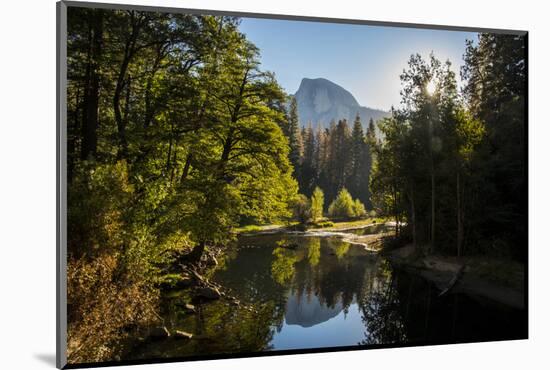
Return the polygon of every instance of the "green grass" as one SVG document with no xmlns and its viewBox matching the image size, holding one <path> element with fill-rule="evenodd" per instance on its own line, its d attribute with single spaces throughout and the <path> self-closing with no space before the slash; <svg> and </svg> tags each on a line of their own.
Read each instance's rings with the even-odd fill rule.
<svg viewBox="0 0 550 370">
<path fill-rule="evenodd" d="M 368 225 L 376 223 L 377 224 L 381 224 L 387 222 L 386 218 L 377 217 L 373 218 L 369 217 L 369 218 L 357 220 L 345 221 L 333 221 L 333 226 L 327 228 L 327 230 L 335 230 L 353 228 L 357 228 Z"/>
<path fill-rule="evenodd" d="M 284 228 L 289 228 L 293 226 L 295 226 L 299 224 L 299 222 L 294 221 L 289 223 L 283 224 L 278 224 L 256 225 L 258 224 L 244 225 L 233 229 L 233 232 L 237 234 L 246 233 L 250 233 L 264 231 L 273 229 Z"/>
<path fill-rule="evenodd" d="M 327 228 L 332 227 L 334 226 L 334 222 L 330 221 L 322 221 L 318 222 L 306 225 L 310 228 L 316 229 L 323 228 Z"/>
<path fill-rule="evenodd" d="M 232 231 L 237 234 L 247 233 L 251 233 L 275 229 L 301 230 L 312 229 L 335 230 L 354 228 L 358 228 L 364 226 L 372 224 L 381 224 L 387 222 L 388 218 L 378 217 L 370 217 L 364 219 L 339 221 L 327 219 L 314 223 L 305 226 L 296 221 L 284 224 L 278 224 L 256 225 L 258 224 L 244 225 L 236 228 Z"/>
<path fill-rule="evenodd" d="M 261 225 L 246 225 L 234 229 L 234 232 L 238 234 L 243 233 L 255 232 L 263 230 Z"/>
</svg>

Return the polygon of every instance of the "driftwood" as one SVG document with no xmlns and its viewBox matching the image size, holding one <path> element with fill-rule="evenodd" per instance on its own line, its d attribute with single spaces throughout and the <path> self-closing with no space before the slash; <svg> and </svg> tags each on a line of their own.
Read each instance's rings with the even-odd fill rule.
<svg viewBox="0 0 550 370">
<path fill-rule="evenodd" d="M 439 297 L 441 297 L 447 294 L 457 283 L 462 276 L 464 272 L 465 268 L 465 265 L 462 265 L 458 270 L 453 278 L 450 280 L 445 289 L 444 288 L 438 296 Z"/>
</svg>

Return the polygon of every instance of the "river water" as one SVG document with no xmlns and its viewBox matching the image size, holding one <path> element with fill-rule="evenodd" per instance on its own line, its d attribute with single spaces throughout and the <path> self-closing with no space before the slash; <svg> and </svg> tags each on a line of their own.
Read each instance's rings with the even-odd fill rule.
<svg viewBox="0 0 550 370">
<path fill-rule="evenodd" d="M 422 279 L 394 269 L 386 259 L 361 245 L 346 242 L 342 235 L 312 235 L 307 233 L 296 235 L 281 234 L 242 236 L 230 249 L 211 279 L 223 286 L 226 291 L 238 299 L 239 304 L 223 299 L 206 303 L 195 303 L 196 313 L 187 313 L 180 303 L 190 301 L 184 292 L 174 292 L 165 298 L 162 313 L 164 324 L 170 331 L 181 330 L 195 334 L 191 340 L 168 339 L 157 341 L 146 341 L 134 348 L 129 355 L 129 359 L 148 359 L 265 351 L 365 345 L 385 345 L 436 344 L 526 338 L 526 312 L 508 309 L 457 294 L 438 297 L 438 291 Z M 360 229 L 352 232 L 359 235 L 381 231 L 378 229 Z M 281 242 L 294 245 L 294 249 L 278 247 Z"/>
</svg>

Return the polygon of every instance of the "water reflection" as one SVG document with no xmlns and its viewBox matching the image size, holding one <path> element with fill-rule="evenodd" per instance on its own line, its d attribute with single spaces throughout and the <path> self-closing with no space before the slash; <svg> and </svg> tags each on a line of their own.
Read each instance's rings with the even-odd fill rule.
<svg viewBox="0 0 550 370">
<path fill-rule="evenodd" d="M 189 341 L 168 340 L 143 344 L 133 350 L 130 357 L 151 358 L 273 350 L 399 343 L 431 342 L 446 343 L 492 339 L 510 339 L 525 336 L 525 314 L 486 306 L 465 297 L 452 295 L 442 299 L 424 281 L 401 272 L 395 272 L 384 258 L 365 250 L 362 246 L 350 244 L 337 237 L 264 235 L 241 237 L 222 267 L 213 278 L 243 303 L 237 306 L 223 300 L 197 306 L 197 313 L 192 315 L 183 312 L 178 302 L 189 298 L 177 295 L 167 299 L 162 314 L 169 330 L 183 330 L 194 333 L 195 337 Z"/>
<path fill-rule="evenodd" d="M 287 325 L 298 325 L 305 328 L 320 324 L 338 315 L 342 311 L 343 307 L 340 301 L 331 307 L 321 302 L 318 296 L 312 295 L 304 297 L 300 294 L 292 293 L 287 300 L 285 314 L 284 318 Z"/>
</svg>

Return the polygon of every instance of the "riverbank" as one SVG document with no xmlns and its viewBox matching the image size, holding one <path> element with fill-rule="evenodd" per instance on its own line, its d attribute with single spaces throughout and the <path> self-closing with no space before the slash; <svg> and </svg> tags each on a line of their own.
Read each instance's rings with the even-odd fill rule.
<svg viewBox="0 0 550 370">
<path fill-rule="evenodd" d="M 252 225 L 243 227 L 236 230 L 237 235 L 245 236 L 266 235 L 280 234 L 299 235 L 315 237 L 329 237 L 333 236 L 341 238 L 343 241 L 351 244 L 360 245 L 370 252 L 378 252 L 382 250 L 384 238 L 393 236 L 393 230 L 394 224 L 382 218 L 367 218 L 365 219 L 334 222 L 330 220 L 325 220 L 316 224 L 303 225 L 297 223 L 285 226 L 281 225 L 261 225 L 263 226 Z M 370 232 L 365 231 L 370 229 Z"/>
<path fill-rule="evenodd" d="M 384 253 L 394 267 L 403 269 L 409 272 L 419 275 L 436 286 L 443 294 L 460 293 L 466 294 L 481 301 L 488 301 L 516 309 L 525 309 L 524 266 L 514 261 L 485 257 L 458 257 L 435 255 L 423 256 L 416 252 L 411 244 L 389 252 Z"/>
<path fill-rule="evenodd" d="M 380 224 L 384 224 L 388 221 L 384 218 L 373 218 L 369 217 L 364 219 L 339 221 L 331 220 L 325 220 L 316 224 L 303 225 L 298 222 L 292 222 L 286 225 L 280 224 L 254 225 L 247 225 L 235 228 L 233 232 L 238 235 L 247 234 L 252 234 L 273 233 L 295 231 L 301 229 L 300 231 L 314 230 L 319 231 L 344 231 L 364 228 Z"/>
</svg>

